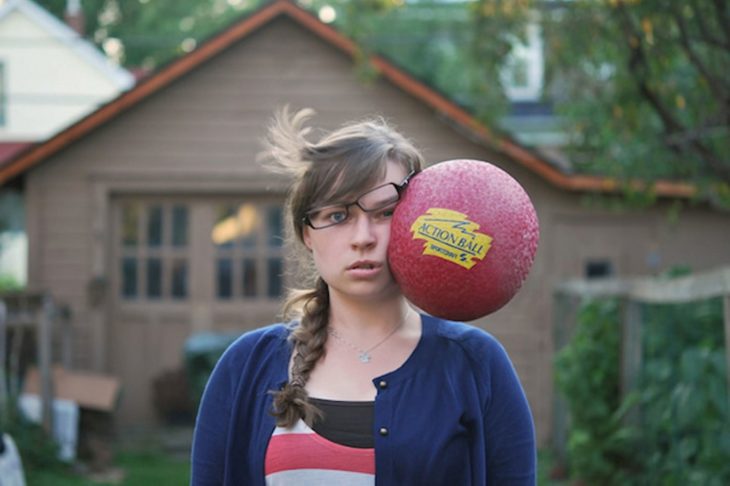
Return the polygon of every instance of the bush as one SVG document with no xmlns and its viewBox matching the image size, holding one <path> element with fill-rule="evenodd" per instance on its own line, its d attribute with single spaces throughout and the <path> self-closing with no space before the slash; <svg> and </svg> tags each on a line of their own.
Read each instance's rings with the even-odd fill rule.
<svg viewBox="0 0 730 486">
<path fill-rule="evenodd" d="M 577 329 L 571 341 L 556 357 L 555 365 L 557 386 L 566 398 L 571 418 L 568 440 L 568 454 L 572 474 L 591 484 L 625 484 L 625 471 L 617 465 L 622 464 L 633 470 L 633 452 L 630 447 L 636 436 L 636 430 L 623 425 L 622 420 L 625 409 L 620 400 L 619 366 L 620 336 L 618 330 L 619 306 L 616 300 L 590 302 L 579 310 Z"/>
<path fill-rule="evenodd" d="M 620 345 L 621 316 L 619 303 L 615 300 L 591 301 L 579 311 L 576 331 L 572 340 L 555 358 L 557 388 L 565 395 L 570 410 L 571 424 L 568 436 L 568 453 L 572 475 L 591 484 L 730 484 L 730 413 L 728 405 L 722 310 L 721 300 L 715 299 L 691 304 L 644 306 L 642 314 L 642 366 L 638 389 L 622 399 L 619 395 Z M 625 419 L 628 411 L 633 411 L 636 422 Z"/>
<path fill-rule="evenodd" d="M 53 439 L 48 436 L 40 425 L 28 421 L 19 416 L 14 416 L 11 420 L 2 427 L 3 431 L 11 435 L 18 449 L 26 473 L 30 471 L 47 470 L 64 470 L 68 468 L 58 457 L 59 448 Z"/>
<path fill-rule="evenodd" d="M 645 446 L 641 448 L 647 451 L 645 478 L 665 484 L 730 484 L 730 412 L 728 408 L 722 303 L 719 298 L 686 305 L 663 305 L 647 306 L 644 311 L 643 343 L 645 362 L 641 376 L 640 404 Z"/>
</svg>

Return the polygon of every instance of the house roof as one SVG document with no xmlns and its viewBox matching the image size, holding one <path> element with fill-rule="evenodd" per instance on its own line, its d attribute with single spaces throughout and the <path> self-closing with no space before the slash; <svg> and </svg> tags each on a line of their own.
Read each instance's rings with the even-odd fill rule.
<svg viewBox="0 0 730 486">
<path fill-rule="evenodd" d="M 355 57 L 359 47 L 350 39 L 289 0 L 274 0 L 203 44 L 197 49 L 178 59 L 144 80 L 133 89 L 121 95 L 47 141 L 29 149 L 0 167 L 0 185 L 20 175 L 75 141 L 83 137 L 171 83 L 196 67 L 280 16 L 286 16 L 341 51 Z M 496 134 L 467 111 L 432 88 L 407 73 L 401 68 L 379 56 L 373 55 L 370 59 L 371 64 L 385 79 L 438 112 L 461 128 L 467 130 L 483 143 L 507 155 L 556 187 L 572 191 L 590 191 L 611 192 L 620 190 L 620 183 L 613 179 L 586 175 L 566 174 L 545 159 L 509 138 Z M 673 197 L 690 197 L 697 191 L 692 185 L 661 180 L 653 185 L 657 195 Z"/>
<path fill-rule="evenodd" d="M 133 86 L 135 79 L 129 72 L 112 62 L 89 42 L 81 38 L 78 33 L 64 23 L 30 0 L 7 0 L 0 7 L 0 21 L 15 11 L 19 11 L 40 26 L 45 31 L 73 51 L 89 65 L 98 71 L 121 89 L 126 90 Z"/>
<path fill-rule="evenodd" d="M 8 160 L 25 150 L 34 145 L 34 142 L 20 141 L 0 141 L 0 165 L 2 165 L 3 161 Z"/>
</svg>

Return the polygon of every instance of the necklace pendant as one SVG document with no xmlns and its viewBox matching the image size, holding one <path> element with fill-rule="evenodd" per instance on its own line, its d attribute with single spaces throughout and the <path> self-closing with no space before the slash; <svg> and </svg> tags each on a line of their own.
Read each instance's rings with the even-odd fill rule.
<svg viewBox="0 0 730 486">
<path fill-rule="evenodd" d="M 359 360 L 363 363 L 367 363 L 371 361 L 371 356 L 366 352 L 364 352 L 359 355 Z"/>
</svg>

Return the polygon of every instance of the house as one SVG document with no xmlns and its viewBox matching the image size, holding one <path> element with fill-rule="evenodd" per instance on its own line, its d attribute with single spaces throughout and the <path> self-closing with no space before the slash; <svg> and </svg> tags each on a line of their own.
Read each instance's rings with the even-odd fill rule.
<svg viewBox="0 0 730 486">
<path fill-rule="evenodd" d="M 545 444 L 550 435 L 553 388 L 552 367 L 553 345 L 552 294 L 554 286 L 567 278 L 610 273 L 617 275 L 652 274 L 679 263 L 701 270 L 730 262 L 728 216 L 702 206 L 687 207 L 677 222 L 667 217 L 667 207 L 692 195 L 691 186 L 664 182 L 656 187 L 661 200 L 656 208 L 623 212 L 582 204 L 586 194 L 615 192 L 615 181 L 567 174 L 512 140 L 496 135 L 455 104 L 380 57 L 371 59 L 381 76 L 364 84 L 353 70 L 354 43 L 292 2 L 277 0 L 264 6 L 67 129 L 0 168 L 0 185 L 23 181 L 30 249 L 29 281 L 72 306 L 75 331 L 74 357 L 76 367 L 113 373 L 121 378 L 124 389 L 120 412 L 121 423 L 149 423 L 155 420 L 150 398 L 152 378 L 181 365 L 183 343 L 194 331 L 242 331 L 275 321 L 287 280 L 285 252 L 279 240 L 286 181 L 255 163 L 266 123 L 277 106 L 312 107 L 318 111 L 317 122 L 329 129 L 367 114 L 382 114 L 419 145 L 430 162 L 459 158 L 487 160 L 503 168 L 524 186 L 536 206 L 541 225 L 541 240 L 533 270 L 519 294 L 503 309 L 474 323 L 497 336 L 511 355 L 526 390 L 536 420 L 539 443 Z"/>
<path fill-rule="evenodd" d="M 78 31 L 58 19 L 30 0 L 7 0 L 0 3 L 0 165 L 38 142 L 45 140 L 134 85 L 134 77 L 122 68 L 114 64 L 91 43 L 81 37 Z M 0 273 L 11 273 L 19 281 L 25 281 L 26 242 L 22 227 L 15 222 L 22 221 L 22 206 L 16 193 L 5 191 L 0 198 L 0 212 L 7 227 L 0 237 Z M 80 2 L 68 1 L 67 15 L 70 22 L 80 17 Z M 80 28 L 81 23 L 75 22 L 75 28 Z"/>
<path fill-rule="evenodd" d="M 6 0 L 0 7 L 0 84 L 3 94 L 0 109 L 0 143 L 25 143 L 45 140 L 59 131 L 97 108 L 134 84 L 134 78 L 129 72 L 115 64 L 70 26 L 58 19 L 30 0 Z M 68 2 L 71 9 L 74 2 Z"/>
</svg>

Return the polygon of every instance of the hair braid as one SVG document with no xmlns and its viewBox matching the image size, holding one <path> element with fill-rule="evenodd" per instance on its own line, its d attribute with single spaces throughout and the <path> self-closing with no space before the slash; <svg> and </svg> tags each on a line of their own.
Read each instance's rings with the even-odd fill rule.
<svg viewBox="0 0 730 486">
<path fill-rule="evenodd" d="M 277 426 L 290 427 L 294 425 L 298 419 L 303 418 L 307 424 L 312 425 L 315 419 L 321 416 L 321 411 L 309 402 L 305 387 L 310 375 L 316 364 L 325 354 L 325 345 L 328 335 L 327 327 L 329 316 L 329 296 L 328 287 L 324 280 L 319 278 L 314 289 L 298 293 L 291 298 L 286 306 L 286 311 L 300 305 L 302 314 L 299 324 L 292 332 L 290 336 L 294 349 L 290 381 L 279 391 L 274 393 L 273 409 L 272 413 L 276 419 Z"/>
</svg>

